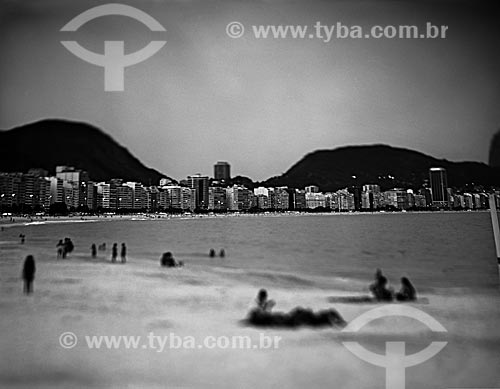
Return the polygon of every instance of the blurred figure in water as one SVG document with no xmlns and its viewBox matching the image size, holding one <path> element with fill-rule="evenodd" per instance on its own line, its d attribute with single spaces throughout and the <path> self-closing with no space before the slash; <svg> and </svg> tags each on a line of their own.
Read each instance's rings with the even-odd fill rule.
<svg viewBox="0 0 500 389">
<path fill-rule="evenodd" d="M 221 249 L 219 255 L 221 258 L 225 257 L 225 250 L 223 249 Z"/>
<path fill-rule="evenodd" d="M 381 269 L 377 269 L 375 276 L 375 283 L 371 284 L 369 288 L 375 298 L 379 301 L 393 301 L 393 290 L 388 288 L 387 287 L 388 280 L 382 273 Z"/>
<path fill-rule="evenodd" d="M 24 234 L 20 234 L 19 236 L 21 239 L 21 244 L 24 244 L 25 242 L 25 236 Z"/>
<path fill-rule="evenodd" d="M 251 324 L 257 326 L 269 326 L 295 328 L 302 326 L 310 326 L 314 327 L 329 326 L 343 327 L 347 324 L 340 314 L 334 308 L 315 312 L 309 308 L 296 307 L 287 313 L 279 312 L 270 312 L 276 303 L 272 300 L 268 300 L 267 290 L 261 289 L 258 293 L 256 300 L 257 306 L 250 310 L 246 320 Z"/>
<path fill-rule="evenodd" d="M 57 258 L 61 258 L 63 257 L 64 245 L 63 240 L 61 239 L 56 246 L 57 250 Z"/>
<path fill-rule="evenodd" d="M 213 258 L 214 256 L 215 258 L 215 251 L 212 247 L 212 249 L 210 249 L 209 253 L 209 257 Z"/>
<path fill-rule="evenodd" d="M 62 258 L 65 259 L 68 253 L 71 253 L 74 249 L 74 245 L 70 238 L 65 238 L 64 241 L 63 245 L 63 249 Z"/>
<path fill-rule="evenodd" d="M 270 312 L 275 305 L 276 304 L 274 300 L 268 300 L 268 294 L 266 289 L 260 289 L 258 293 L 256 300 L 257 308 L 264 312 Z"/>
<path fill-rule="evenodd" d="M 396 299 L 399 301 L 412 301 L 416 300 L 416 290 L 410 281 L 407 277 L 402 277 L 401 280 L 401 287 L 400 291 L 396 294 Z"/>
<path fill-rule="evenodd" d="M 184 265 L 182 261 L 178 261 L 178 263 L 173 257 L 171 252 L 165 252 L 162 256 L 160 262 L 162 267 L 180 267 Z"/>
<path fill-rule="evenodd" d="M 111 262 L 114 263 L 115 263 L 117 258 L 118 252 L 117 243 L 114 243 L 112 247 L 112 251 Z"/>
<path fill-rule="evenodd" d="M 97 254 L 97 249 L 95 244 L 92 244 L 91 247 L 91 254 L 92 258 L 96 258 Z"/>
<path fill-rule="evenodd" d="M 120 252 L 121 258 L 121 262 L 124 263 L 126 262 L 127 249 L 125 243 L 122 243 L 121 246 L 121 254 Z"/>
<path fill-rule="evenodd" d="M 32 288 L 35 272 L 36 270 L 34 258 L 32 255 L 28 255 L 25 260 L 22 273 L 23 278 L 24 282 L 24 292 L 25 294 L 29 294 L 33 292 L 33 286 Z"/>
<path fill-rule="evenodd" d="M 106 251 L 106 243 L 103 243 L 98 246 L 99 251 Z"/>
</svg>

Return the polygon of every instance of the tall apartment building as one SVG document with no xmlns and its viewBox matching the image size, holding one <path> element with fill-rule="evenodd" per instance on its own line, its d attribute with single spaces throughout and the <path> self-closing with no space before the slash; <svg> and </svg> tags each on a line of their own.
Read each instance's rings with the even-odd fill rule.
<svg viewBox="0 0 500 389">
<path fill-rule="evenodd" d="M 86 206 L 86 185 L 89 180 L 88 172 L 81 170 L 73 168 L 75 167 L 65 166 L 56 166 L 56 177 L 63 180 L 63 184 L 65 191 L 64 201 L 68 207 L 77 208 Z"/>
<path fill-rule="evenodd" d="M 366 184 L 368 185 L 363 185 L 361 195 L 361 208 L 367 210 L 374 210 L 380 208 L 380 186 L 375 184 Z"/>
<path fill-rule="evenodd" d="M 231 177 L 230 170 L 230 164 L 226 162 L 220 161 L 218 161 L 214 166 L 214 179 L 217 181 L 225 181 L 225 182 L 229 181 Z"/>
<path fill-rule="evenodd" d="M 223 210 L 227 210 L 227 205 L 226 192 L 225 188 L 219 187 L 210 187 L 209 190 L 209 209 L 219 211 Z"/>
<path fill-rule="evenodd" d="M 195 208 L 207 210 L 209 207 L 209 181 L 208 176 L 204 176 L 200 174 L 195 175 L 187 177 L 187 183 L 188 187 L 194 190 L 195 194 Z"/>
<path fill-rule="evenodd" d="M 236 185 L 232 185 L 234 186 L 226 188 L 226 193 L 228 208 L 228 210 L 234 211 L 238 211 L 247 210 L 251 208 L 253 200 L 253 193 L 244 186 Z"/>
<path fill-rule="evenodd" d="M 310 209 L 314 209 L 320 207 L 326 207 L 326 199 L 324 194 L 319 192 L 307 192 L 307 190 L 306 189 L 305 197 L 306 203 L 306 207 Z"/>
<path fill-rule="evenodd" d="M 431 186 L 432 204 L 433 206 L 442 207 L 448 207 L 448 190 L 447 178 L 446 169 L 439 167 L 429 168 L 430 186 Z"/>
<path fill-rule="evenodd" d="M 306 194 L 305 190 L 301 190 L 297 189 L 295 190 L 294 199 L 294 209 L 298 210 L 305 209 L 307 208 L 306 199 L 305 194 Z"/>
<path fill-rule="evenodd" d="M 97 192 L 97 208 L 106 210 L 111 208 L 110 199 L 111 199 L 111 195 L 110 184 L 105 182 L 101 182 L 96 184 Z"/>
</svg>

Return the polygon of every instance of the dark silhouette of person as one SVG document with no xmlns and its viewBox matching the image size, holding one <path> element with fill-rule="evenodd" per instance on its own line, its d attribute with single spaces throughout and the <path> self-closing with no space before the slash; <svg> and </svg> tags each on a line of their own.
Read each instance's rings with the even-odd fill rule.
<svg viewBox="0 0 500 389">
<path fill-rule="evenodd" d="M 268 294 L 266 289 L 260 289 L 257 296 L 255 302 L 256 300 L 257 308 L 259 309 L 263 312 L 270 312 L 275 305 L 275 301 L 273 300 L 268 300 Z"/>
<path fill-rule="evenodd" d="M 279 312 L 270 312 L 276 303 L 272 300 L 269 300 L 266 289 L 260 289 L 256 299 L 256 307 L 250 310 L 246 320 L 251 324 L 258 326 L 271 326 L 295 328 L 302 326 L 311 326 L 315 327 L 324 326 L 344 326 L 347 324 L 340 314 L 333 308 L 316 312 L 309 308 L 297 307 L 287 313 Z"/>
<path fill-rule="evenodd" d="M 74 249 L 74 245 L 70 238 L 67 238 L 67 236 L 64 240 L 62 258 L 65 259 L 68 253 L 71 253 Z"/>
<path fill-rule="evenodd" d="M 122 263 L 126 263 L 127 248 L 126 247 L 125 243 L 122 243 L 121 246 L 121 251 L 120 253 L 121 257 L 121 261 Z"/>
<path fill-rule="evenodd" d="M 162 267 L 180 267 L 184 266 L 184 265 L 183 261 L 176 261 L 173 256 L 171 252 L 165 252 L 162 256 L 160 260 L 160 263 Z"/>
<path fill-rule="evenodd" d="M 375 276 L 375 283 L 371 284 L 369 288 L 376 300 L 381 301 L 392 301 L 394 293 L 393 293 L 392 289 L 388 289 L 387 286 L 388 282 L 387 278 L 383 275 L 381 270 L 377 269 Z"/>
<path fill-rule="evenodd" d="M 219 255 L 221 258 L 225 257 L 225 250 L 223 249 L 221 249 Z"/>
<path fill-rule="evenodd" d="M 24 292 L 25 294 L 29 294 L 33 292 L 33 282 L 36 269 L 34 258 L 32 255 L 28 255 L 25 260 L 22 274 L 24 282 Z"/>
<path fill-rule="evenodd" d="M 115 263 L 117 258 L 118 252 L 117 243 L 114 243 L 112 247 L 112 251 L 111 260 L 112 263 Z"/>
<path fill-rule="evenodd" d="M 209 253 L 209 257 L 213 258 L 214 256 L 215 258 L 215 251 L 212 247 L 212 249 L 210 249 Z"/>
<path fill-rule="evenodd" d="M 63 257 L 64 245 L 63 240 L 61 239 L 56 246 L 57 250 L 57 258 L 61 258 Z"/>
<path fill-rule="evenodd" d="M 176 265 L 175 259 L 173 257 L 171 252 L 167 252 L 163 254 L 161 258 L 161 266 L 166 267 L 175 267 Z"/>
<path fill-rule="evenodd" d="M 24 244 L 25 242 L 25 236 L 24 234 L 20 234 L 19 236 L 21 239 L 21 244 Z"/>
<path fill-rule="evenodd" d="M 92 244 L 91 247 L 91 254 L 92 258 L 96 258 L 97 254 L 97 249 L 95 244 Z"/>
<path fill-rule="evenodd" d="M 400 291 L 396 294 L 396 299 L 399 301 L 415 301 L 416 299 L 416 290 L 410 281 L 407 277 L 402 277 L 401 280 L 401 287 Z"/>
</svg>

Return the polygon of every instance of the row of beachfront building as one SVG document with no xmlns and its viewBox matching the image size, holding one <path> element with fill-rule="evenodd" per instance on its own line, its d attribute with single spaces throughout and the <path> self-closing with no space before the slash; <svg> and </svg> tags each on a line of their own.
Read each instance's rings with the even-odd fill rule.
<svg viewBox="0 0 500 389">
<path fill-rule="evenodd" d="M 24 211 L 48 211 L 53 204 L 64 204 L 69 210 L 82 210 L 110 212 L 122 210 L 139 211 L 193 211 L 197 210 L 214 211 L 289 210 L 373 211 L 387 209 L 398 210 L 438 208 L 461 209 L 488 209 L 488 195 L 484 193 L 454 193 L 451 189 L 439 184 L 439 193 L 431 188 L 423 188 L 416 192 L 410 189 L 394 189 L 382 191 L 379 185 L 366 185 L 342 189 L 334 192 L 321 193 L 318 187 L 313 185 L 300 189 L 284 187 L 259 187 L 250 189 L 242 185 L 225 186 L 223 181 L 210 180 L 208 176 L 197 174 L 177 183 L 165 178 L 159 181 L 159 185 L 146 186 L 138 182 L 132 182 L 117 178 L 104 182 L 95 182 L 90 180 L 87 172 L 67 166 L 57 166 L 55 176 L 49 176 L 47 171 L 40 169 L 31 169 L 26 173 L 0 173 L 0 209 L 4 212 L 11 210 Z"/>
</svg>

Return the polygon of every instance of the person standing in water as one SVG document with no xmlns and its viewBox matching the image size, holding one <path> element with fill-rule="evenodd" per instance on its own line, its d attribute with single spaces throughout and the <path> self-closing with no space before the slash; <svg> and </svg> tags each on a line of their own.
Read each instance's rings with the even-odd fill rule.
<svg viewBox="0 0 500 389">
<path fill-rule="evenodd" d="M 59 259 L 63 257 L 64 244 L 62 239 L 61 239 L 56 246 L 57 250 L 57 258 Z"/>
<path fill-rule="evenodd" d="M 36 272 L 36 268 L 34 258 L 32 255 L 28 255 L 25 260 L 22 274 L 24 282 L 24 292 L 25 294 L 29 294 L 33 292 L 33 286 L 32 288 L 35 272 Z"/>
<path fill-rule="evenodd" d="M 91 254 L 92 258 L 96 258 L 97 253 L 97 249 L 95 244 L 92 244 L 91 249 Z"/>
<path fill-rule="evenodd" d="M 114 243 L 112 247 L 112 251 L 111 262 L 114 263 L 115 263 L 117 258 L 118 252 L 117 243 Z"/>
<path fill-rule="evenodd" d="M 126 263 L 126 257 L 127 249 L 125 243 L 122 243 L 121 246 L 121 261 L 122 263 Z"/>
</svg>

